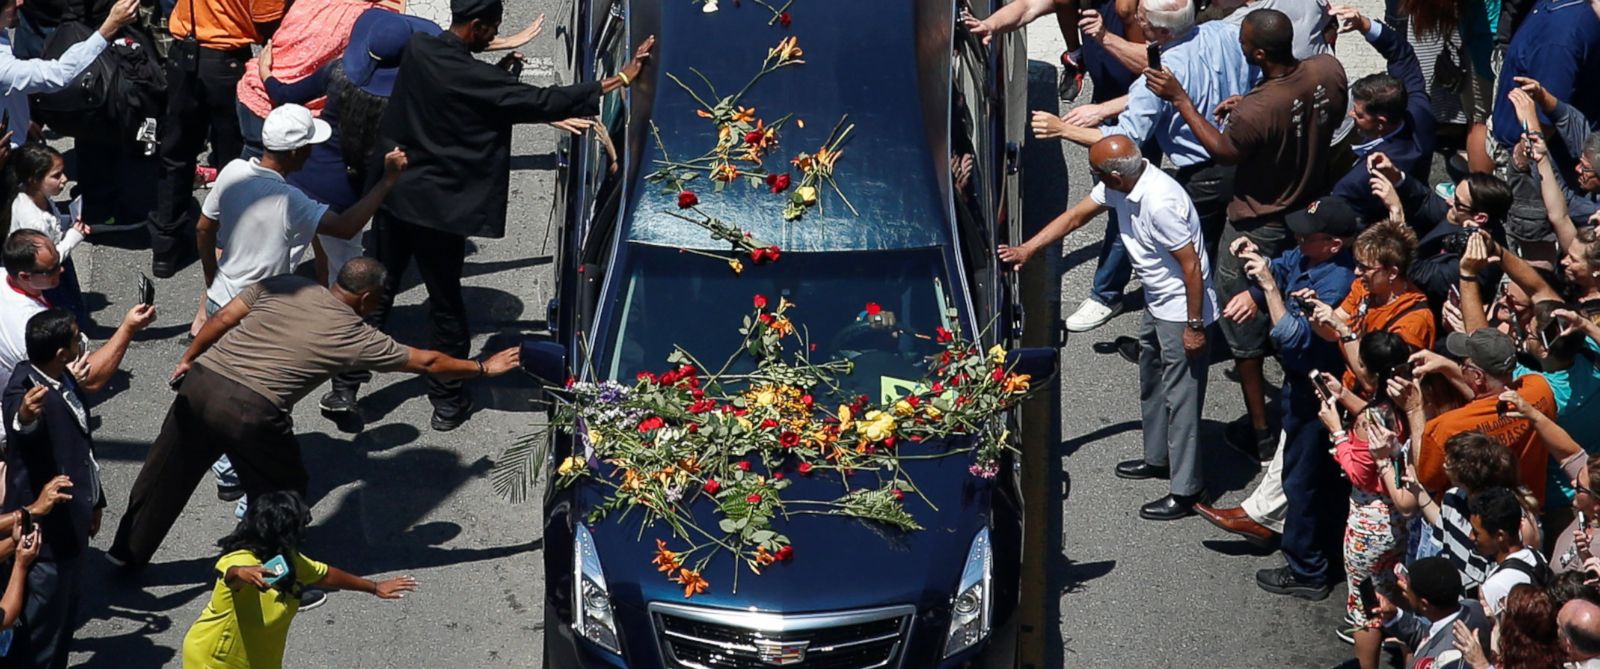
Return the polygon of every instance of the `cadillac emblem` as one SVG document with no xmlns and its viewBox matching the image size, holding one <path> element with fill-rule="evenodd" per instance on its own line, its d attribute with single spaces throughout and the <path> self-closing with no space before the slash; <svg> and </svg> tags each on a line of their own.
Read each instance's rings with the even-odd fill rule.
<svg viewBox="0 0 1600 669">
<path fill-rule="evenodd" d="M 784 641 L 757 639 L 754 644 L 758 651 L 759 658 L 764 664 L 774 666 L 787 666 L 794 665 L 804 662 L 809 645 L 809 641 Z"/>
</svg>

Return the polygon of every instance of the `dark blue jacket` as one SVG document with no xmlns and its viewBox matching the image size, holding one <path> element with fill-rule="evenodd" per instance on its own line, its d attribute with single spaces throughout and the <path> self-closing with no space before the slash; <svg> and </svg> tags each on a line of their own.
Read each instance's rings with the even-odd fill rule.
<svg viewBox="0 0 1600 669">
<path fill-rule="evenodd" d="M 1435 139 L 1436 122 L 1422 69 L 1414 50 L 1403 34 L 1373 20 L 1373 28 L 1378 34 L 1369 41 L 1388 63 L 1387 72 L 1402 83 L 1407 95 L 1406 116 L 1400 128 L 1368 152 L 1383 152 L 1404 172 L 1424 178 L 1429 174 Z M 1370 176 L 1363 156 L 1358 156 L 1356 163 L 1333 187 L 1331 194 L 1344 199 L 1368 221 L 1376 221 L 1385 217 L 1387 209 L 1371 191 Z"/>
<path fill-rule="evenodd" d="M 16 365 L 0 398 L 0 413 L 3 417 L 7 439 L 4 459 L 7 467 L 5 496 L 0 512 L 8 513 L 33 502 L 52 478 L 65 473 L 72 481 L 71 500 L 57 504 L 47 516 L 36 520 L 42 534 L 41 560 L 69 560 L 78 556 L 89 543 L 89 527 L 94 510 L 106 506 L 92 456 L 93 442 L 91 434 L 84 426 L 91 424 L 88 404 L 84 404 L 85 420 L 81 424 L 59 392 L 47 392 L 42 412 L 31 431 L 22 434 L 15 430 L 15 417 L 27 392 L 37 384 L 31 376 L 34 367 L 25 361 Z M 66 373 L 63 384 L 78 395 L 80 402 L 87 402 L 70 373 Z"/>
</svg>

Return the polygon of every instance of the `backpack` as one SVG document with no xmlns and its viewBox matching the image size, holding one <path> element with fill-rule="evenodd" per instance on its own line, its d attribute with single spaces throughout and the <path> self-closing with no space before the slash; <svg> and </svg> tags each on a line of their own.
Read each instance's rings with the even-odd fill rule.
<svg viewBox="0 0 1600 669">
<path fill-rule="evenodd" d="M 1532 552 L 1535 563 L 1531 564 L 1520 559 L 1508 559 L 1499 565 L 1500 568 L 1523 573 L 1529 577 L 1532 585 L 1542 589 L 1547 587 L 1552 577 L 1552 572 L 1547 562 L 1537 549 Z"/>
<path fill-rule="evenodd" d="M 165 71 L 157 56 L 150 36 L 140 26 L 125 26 L 81 76 L 61 91 L 33 95 L 34 119 L 59 133 L 81 139 L 123 142 L 132 142 L 145 118 L 160 118 L 164 114 L 167 86 Z M 82 22 L 70 21 L 61 24 L 45 43 L 44 58 L 56 59 L 72 46 L 89 37 L 96 30 Z"/>
</svg>

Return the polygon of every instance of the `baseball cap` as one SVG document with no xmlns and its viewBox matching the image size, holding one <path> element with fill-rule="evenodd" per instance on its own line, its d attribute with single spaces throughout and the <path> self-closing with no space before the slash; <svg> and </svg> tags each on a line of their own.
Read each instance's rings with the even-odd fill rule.
<svg viewBox="0 0 1600 669">
<path fill-rule="evenodd" d="M 1435 606 L 1448 607 L 1459 601 L 1464 593 L 1459 572 L 1449 559 L 1441 556 L 1435 556 L 1417 560 L 1408 569 L 1408 586 L 1411 591 Z"/>
<path fill-rule="evenodd" d="M 1493 328 L 1481 328 L 1469 334 L 1457 332 L 1452 333 L 1446 338 L 1445 347 L 1450 354 L 1470 360 L 1473 364 L 1494 376 L 1502 377 L 1511 374 L 1516 364 L 1516 347 L 1509 336 Z"/>
<path fill-rule="evenodd" d="M 349 42 L 343 55 L 342 64 L 346 78 L 366 92 L 383 97 L 389 96 L 405 50 L 413 34 L 439 35 L 444 29 L 426 19 L 397 13 L 386 9 L 374 7 L 363 12 L 353 26 Z"/>
<path fill-rule="evenodd" d="M 1328 196 L 1312 202 L 1306 209 L 1293 212 L 1287 215 L 1286 222 L 1291 231 L 1297 235 L 1306 236 L 1320 232 L 1335 237 L 1350 237 L 1359 232 L 1363 222 L 1360 217 L 1347 201 L 1340 197 Z"/>
<path fill-rule="evenodd" d="M 324 142 L 331 137 L 331 127 L 324 121 L 314 118 L 309 110 L 301 105 L 290 103 L 274 108 L 268 115 L 263 123 L 262 136 L 263 146 L 269 151 L 288 151 L 298 149 L 308 145 Z"/>
</svg>

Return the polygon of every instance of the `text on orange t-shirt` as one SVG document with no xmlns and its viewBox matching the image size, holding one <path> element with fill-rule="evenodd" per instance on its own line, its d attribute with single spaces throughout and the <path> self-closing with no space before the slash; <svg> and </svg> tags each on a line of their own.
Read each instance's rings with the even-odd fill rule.
<svg viewBox="0 0 1600 669">
<path fill-rule="evenodd" d="M 1542 505 L 1544 501 L 1548 454 L 1545 444 L 1538 436 L 1531 421 L 1526 418 L 1502 416 L 1496 411 L 1497 397 L 1489 396 L 1472 401 L 1457 409 L 1440 414 L 1427 422 L 1416 461 L 1419 482 L 1432 496 L 1439 497 L 1452 484 L 1444 470 L 1444 444 L 1451 436 L 1470 431 L 1480 431 L 1517 454 L 1520 482 L 1529 489 Z M 1544 415 L 1553 418 L 1556 413 L 1555 399 L 1547 381 L 1539 375 L 1531 374 L 1517 378 L 1510 386 Z"/>
</svg>

